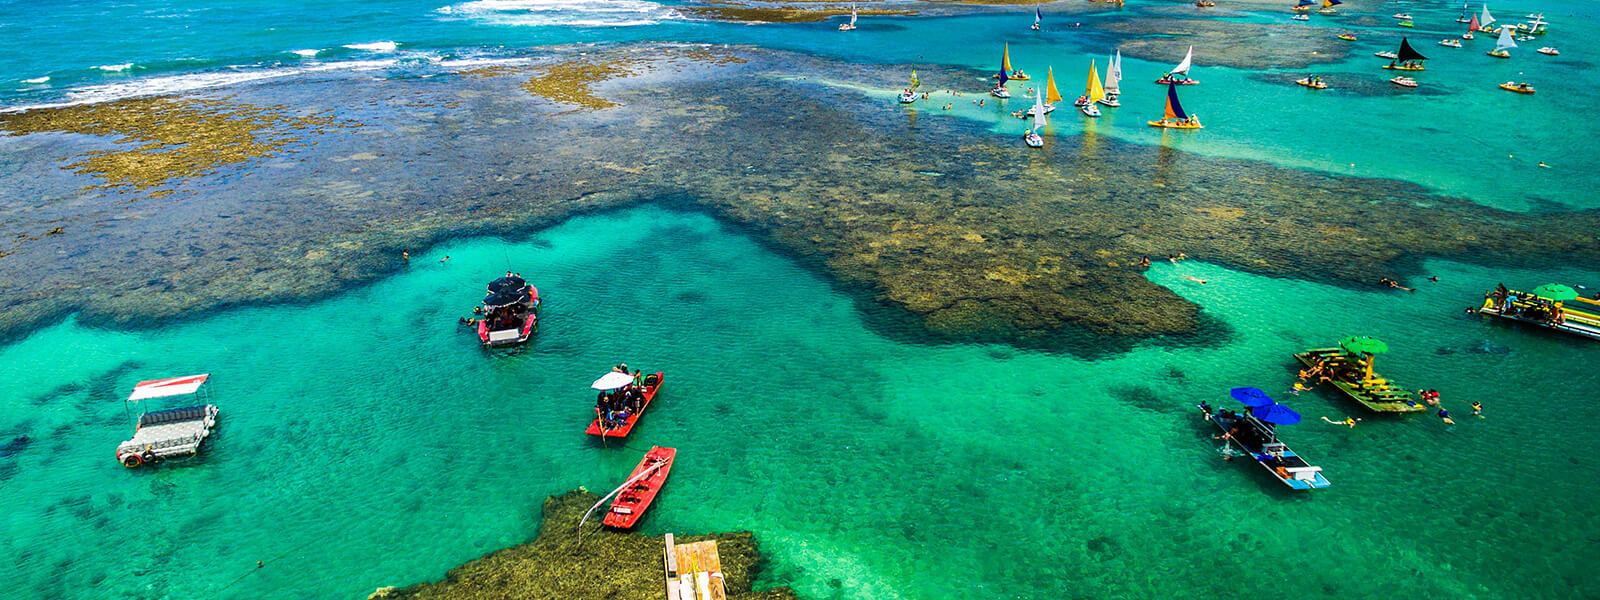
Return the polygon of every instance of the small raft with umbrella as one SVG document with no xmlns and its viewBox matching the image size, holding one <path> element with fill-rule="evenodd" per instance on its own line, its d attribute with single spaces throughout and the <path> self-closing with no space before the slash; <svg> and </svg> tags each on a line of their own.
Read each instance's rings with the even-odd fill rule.
<svg viewBox="0 0 1600 600">
<path fill-rule="evenodd" d="M 1412 393 L 1402 386 L 1397 385 L 1374 372 L 1375 355 L 1388 352 L 1387 344 L 1378 339 L 1365 336 L 1353 336 L 1340 339 L 1338 347 L 1312 349 L 1293 355 L 1299 362 L 1307 367 L 1314 383 L 1327 382 L 1363 406 L 1375 412 L 1420 412 L 1427 408 L 1416 401 Z"/>
<path fill-rule="evenodd" d="M 509 272 L 503 277 L 488 282 L 486 296 L 479 311 L 482 315 L 477 324 L 477 333 L 481 343 L 486 347 L 510 346 L 525 343 L 537 329 L 537 314 L 540 302 L 537 289 L 519 276 Z"/>
<path fill-rule="evenodd" d="M 1242 414 L 1228 410 L 1215 411 L 1203 401 L 1199 406 L 1207 419 L 1219 427 L 1224 433 L 1223 437 L 1230 447 L 1235 447 L 1247 454 L 1282 483 L 1295 490 L 1308 490 L 1326 488 L 1332 485 L 1321 472 L 1321 467 L 1311 465 L 1279 439 L 1276 430 L 1278 426 L 1298 423 L 1303 419 L 1298 413 L 1276 402 L 1258 388 L 1240 387 L 1230 391 L 1231 396 L 1246 407 Z"/>
<path fill-rule="evenodd" d="M 586 429 L 586 435 L 626 438 L 653 401 L 664 381 L 664 374 L 659 372 L 638 378 L 633 374 L 618 371 L 614 371 L 601 376 L 590 387 L 601 392 L 596 408 L 596 417 Z"/>
<path fill-rule="evenodd" d="M 1574 303 L 1600 308 L 1600 300 L 1584 298 L 1571 287 L 1555 283 L 1538 286 L 1528 293 L 1502 288 L 1486 293 L 1485 303 L 1475 312 L 1576 335 L 1600 341 L 1600 315 L 1571 308 L 1568 304 Z"/>
</svg>

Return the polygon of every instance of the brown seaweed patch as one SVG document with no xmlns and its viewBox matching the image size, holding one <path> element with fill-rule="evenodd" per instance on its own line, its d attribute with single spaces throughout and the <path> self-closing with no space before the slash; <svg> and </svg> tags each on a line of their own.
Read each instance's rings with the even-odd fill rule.
<svg viewBox="0 0 1600 600">
<path fill-rule="evenodd" d="M 65 166 L 77 173 L 99 177 L 106 182 L 98 187 L 147 189 L 164 185 L 176 179 L 210 175 L 220 168 L 278 154 L 299 141 L 298 133 L 338 124 L 333 118 L 292 114 L 282 107 L 262 107 L 216 100 L 159 97 L 118 100 L 112 102 L 32 110 L 13 114 L 0 114 L 0 129 L 15 135 L 50 132 L 61 132 L 116 137 L 118 146 L 132 148 L 89 152 Z M 149 194 L 153 197 L 172 193 L 170 189 Z"/>
<path fill-rule="evenodd" d="M 587 110 L 598 110 L 621 105 L 595 94 L 591 86 L 597 83 L 644 73 L 659 62 L 688 62 L 710 65 L 725 65 L 746 62 L 734 53 L 703 48 L 668 48 L 644 56 L 594 57 L 575 58 L 542 67 L 541 72 L 522 83 L 522 88 L 530 94 L 557 102 L 577 105 Z M 504 66 L 463 72 L 471 77 L 488 77 L 509 73 Z"/>
<path fill-rule="evenodd" d="M 833 8 L 809 8 L 797 6 L 758 7 L 752 6 L 687 6 L 678 8 L 679 12 L 697 18 L 726 21 L 780 23 L 806 23 L 821 22 L 833 17 L 850 14 L 849 9 Z M 914 11 L 904 10 L 871 9 L 856 11 L 859 16 L 903 16 L 915 14 Z"/>
<path fill-rule="evenodd" d="M 1181 60 L 1188 44 L 1197 47 L 1195 66 L 1219 65 L 1242 69 L 1260 69 L 1264 67 L 1295 68 L 1341 61 L 1349 54 L 1349 45 L 1325 29 L 1261 24 L 1155 17 L 1107 22 L 1099 27 L 1103 30 L 1127 36 L 1117 46 L 1124 53 L 1139 59 L 1174 64 Z"/>
<path fill-rule="evenodd" d="M 661 538 L 608 530 L 586 531 L 580 544 L 574 532 L 583 512 L 599 498 L 595 494 L 579 490 L 546 499 L 543 508 L 543 523 L 536 540 L 492 553 L 451 570 L 443 581 L 419 584 L 405 589 L 380 588 L 371 598 L 433 600 L 584 598 L 627 600 L 654 600 L 664 595 L 663 542 Z M 757 591 L 752 590 L 753 575 L 761 560 L 750 532 L 677 538 L 679 544 L 716 538 L 727 597 L 731 600 L 791 600 L 797 597 L 788 587 Z"/>
</svg>

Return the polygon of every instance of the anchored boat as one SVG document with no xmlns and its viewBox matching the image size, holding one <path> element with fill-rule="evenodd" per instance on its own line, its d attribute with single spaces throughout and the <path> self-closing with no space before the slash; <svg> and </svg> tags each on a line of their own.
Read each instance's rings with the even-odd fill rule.
<svg viewBox="0 0 1600 600">
<path fill-rule="evenodd" d="M 1295 81 L 1296 84 L 1314 89 L 1327 89 L 1328 85 L 1324 82 L 1320 76 L 1313 75 L 1309 75 L 1306 77 Z"/>
<path fill-rule="evenodd" d="M 1279 440 L 1276 434 L 1276 426 L 1301 422 L 1301 416 L 1287 407 L 1277 403 L 1257 388 L 1234 388 L 1230 394 L 1246 406 L 1244 412 L 1238 413 L 1225 409 L 1215 413 L 1205 401 L 1198 405 L 1206 419 L 1217 425 L 1223 432 L 1222 437 L 1230 447 L 1235 447 L 1244 452 L 1281 482 L 1294 490 L 1306 490 L 1326 488 L 1332 484 L 1321 473 L 1321 468 L 1310 464 Z"/>
<path fill-rule="evenodd" d="M 195 455 L 214 427 L 218 411 L 217 407 L 208 403 L 209 393 L 205 387 L 209 374 L 180 377 L 138 382 L 125 402 L 125 407 L 129 403 L 137 409 L 150 400 L 173 397 L 184 397 L 194 401 L 190 406 L 149 412 L 140 411 L 134 433 L 130 440 L 120 443 L 116 450 L 116 459 L 126 467 L 133 468 L 162 461 L 170 458 Z"/>
<path fill-rule="evenodd" d="M 1499 37 L 1497 40 L 1495 49 L 1487 52 L 1488 55 L 1500 58 L 1510 58 L 1508 50 L 1517 46 L 1513 38 L 1510 27 L 1501 28 Z"/>
<path fill-rule="evenodd" d="M 912 69 L 910 83 L 910 87 L 900 94 L 898 99 L 901 104 L 909 104 L 915 102 L 918 98 L 916 91 L 920 86 L 920 81 L 917 76 L 915 68 Z"/>
<path fill-rule="evenodd" d="M 1600 341 L 1600 314 L 1571 309 L 1566 303 L 1573 302 L 1600 307 L 1600 300 L 1584 298 L 1568 286 L 1557 284 L 1546 284 L 1536 288 L 1531 292 L 1521 292 L 1507 289 L 1503 286 L 1487 293 L 1485 303 L 1474 312 L 1530 324 L 1548 329 L 1572 334 Z"/>
<path fill-rule="evenodd" d="M 638 373 L 631 374 L 624 371 L 614 370 L 594 381 L 591 388 L 601 391 L 595 407 L 596 417 L 586 430 L 586 435 L 626 438 L 652 402 L 664 380 L 664 374 L 660 372 L 640 377 Z"/>
<path fill-rule="evenodd" d="M 1042 148 L 1043 144 L 1043 140 L 1039 133 L 1047 123 L 1046 112 L 1043 102 L 1042 97 L 1035 95 L 1035 105 L 1032 110 L 1034 121 L 1032 128 L 1028 129 L 1023 138 L 1026 145 L 1032 148 Z"/>
<path fill-rule="evenodd" d="M 676 453 L 676 449 L 656 446 L 651 448 L 640 461 L 620 490 L 603 520 L 604 525 L 620 529 L 632 529 L 648 509 L 660 491 L 670 472 Z"/>
<path fill-rule="evenodd" d="M 504 276 L 488 283 L 486 296 L 479 311 L 483 315 L 477 324 L 477 332 L 481 343 L 487 347 L 509 346 L 525 343 L 537 328 L 538 291 L 521 277 L 508 271 Z"/>
<path fill-rule="evenodd" d="M 1041 29 L 1042 15 L 1042 9 L 1036 7 L 1036 13 L 1035 22 L 1031 25 L 1031 30 L 1035 31 L 1039 31 Z"/>
<path fill-rule="evenodd" d="M 1013 70 L 1009 58 L 1009 43 L 1004 45 L 1002 65 L 1000 73 L 991 77 L 1003 80 L 1007 78 L 1021 81 L 1025 81 L 1031 79 L 1029 76 L 1020 70 Z"/>
<path fill-rule="evenodd" d="M 1381 341 L 1370 337 L 1352 337 L 1341 339 L 1338 347 L 1313 349 L 1293 355 L 1297 360 L 1308 368 L 1306 375 L 1317 383 L 1330 383 L 1343 393 L 1370 410 L 1377 412 L 1416 412 L 1425 410 L 1424 406 L 1416 403 L 1412 393 L 1374 373 L 1375 354 L 1388 352 L 1388 346 Z"/>
<path fill-rule="evenodd" d="M 1509 91 L 1521 94 L 1533 94 L 1537 91 L 1524 81 L 1519 83 L 1509 81 L 1498 85 L 1499 88 Z"/>
<path fill-rule="evenodd" d="M 1094 105 L 1106 96 L 1095 64 L 1092 60 L 1088 76 L 1085 93 L 1076 103 L 1084 114 L 1091 117 L 1100 117 L 1102 112 Z"/>
<path fill-rule="evenodd" d="M 851 5 L 850 19 L 848 23 L 842 24 L 838 27 L 838 31 L 852 31 L 856 29 L 857 17 L 857 10 L 855 5 Z"/>
</svg>

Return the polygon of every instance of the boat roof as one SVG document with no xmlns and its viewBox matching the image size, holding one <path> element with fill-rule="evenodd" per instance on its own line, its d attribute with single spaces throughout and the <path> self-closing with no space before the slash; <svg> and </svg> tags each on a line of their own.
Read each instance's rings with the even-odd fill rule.
<svg viewBox="0 0 1600 600">
<path fill-rule="evenodd" d="M 135 401 L 173 396 L 195 394 L 208 378 L 208 373 L 172 378 L 142 381 L 135 385 L 133 391 L 128 398 L 129 401 Z"/>
</svg>

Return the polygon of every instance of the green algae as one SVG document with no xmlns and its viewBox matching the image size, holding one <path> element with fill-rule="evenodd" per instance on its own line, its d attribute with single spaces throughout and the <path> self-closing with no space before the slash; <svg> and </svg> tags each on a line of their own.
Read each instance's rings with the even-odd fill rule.
<svg viewBox="0 0 1600 600">
<path fill-rule="evenodd" d="M 653 600 L 664 597 L 663 538 L 596 528 L 590 522 L 580 542 L 575 529 L 584 512 L 600 498 L 596 495 L 580 489 L 544 500 L 543 519 L 539 534 L 533 541 L 491 553 L 451 570 L 443 581 L 419 584 L 405 589 L 379 588 L 369 598 L 401 600 L 455 600 L 581 598 L 628 600 Z M 729 600 L 790 600 L 797 597 L 787 587 L 756 591 L 751 586 L 762 561 L 752 534 L 745 532 L 675 538 L 678 543 L 716 539 Z"/>
<path fill-rule="evenodd" d="M 77 173 L 102 178 L 101 188 L 143 190 L 149 197 L 163 197 L 173 190 L 151 190 L 179 179 L 201 177 L 216 173 L 222 167 L 278 155 L 300 142 L 300 135 L 338 124 L 327 117 L 295 115 L 280 106 L 267 107 L 246 105 L 218 100 L 159 97 L 127 99 L 104 103 L 38 109 L 12 114 L 0 114 L 0 129 L 15 135 L 56 132 L 112 137 L 122 149 L 88 152 L 66 166 Z"/>
</svg>

